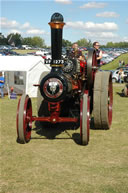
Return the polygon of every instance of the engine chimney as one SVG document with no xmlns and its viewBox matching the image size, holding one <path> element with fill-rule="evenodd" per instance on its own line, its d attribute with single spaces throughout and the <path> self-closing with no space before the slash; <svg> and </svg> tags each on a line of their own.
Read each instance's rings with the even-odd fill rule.
<svg viewBox="0 0 128 193">
<path fill-rule="evenodd" d="M 59 13 L 54 13 L 51 17 L 51 22 L 50 20 L 49 24 L 51 28 L 51 45 L 52 57 L 52 61 L 51 68 L 52 66 L 52 71 L 57 71 L 61 68 L 57 68 L 62 66 L 61 62 L 62 46 L 62 33 L 63 27 L 65 24 L 63 21 L 63 16 Z"/>
</svg>

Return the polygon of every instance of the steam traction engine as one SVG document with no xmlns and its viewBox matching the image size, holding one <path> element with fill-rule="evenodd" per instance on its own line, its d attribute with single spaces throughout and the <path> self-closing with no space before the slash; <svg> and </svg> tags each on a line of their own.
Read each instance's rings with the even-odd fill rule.
<svg viewBox="0 0 128 193">
<path fill-rule="evenodd" d="M 68 58 L 63 59 L 61 55 L 62 45 L 62 32 L 64 24 L 62 15 L 58 13 L 54 13 L 49 24 L 51 28 L 51 45 L 52 55 L 51 68 L 51 72 L 43 72 L 40 78 L 38 86 L 37 107 L 38 117 L 32 116 L 32 105 L 31 100 L 28 95 L 23 94 L 20 99 L 18 104 L 17 113 L 17 127 L 18 143 L 27 143 L 31 139 L 32 121 L 38 121 L 42 123 L 48 124 L 48 123 L 52 125 L 58 123 L 62 123 L 66 122 L 80 125 L 80 136 L 82 145 L 87 145 L 89 141 L 89 132 L 90 128 L 91 114 L 93 115 L 94 119 L 94 127 L 97 129 L 109 129 L 111 125 L 112 121 L 112 107 L 113 99 L 112 84 L 112 80 L 111 73 L 107 72 L 99 71 L 97 65 L 96 54 L 94 49 L 88 50 L 88 57 L 86 63 L 83 63 L 74 58 L 66 57 Z"/>
</svg>

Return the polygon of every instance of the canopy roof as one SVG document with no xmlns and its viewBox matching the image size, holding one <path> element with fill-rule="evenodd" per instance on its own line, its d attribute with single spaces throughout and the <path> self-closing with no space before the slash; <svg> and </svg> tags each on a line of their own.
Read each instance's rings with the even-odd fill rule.
<svg viewBox="0 0 128 193">
<path fill-rule="evenodd" d="M 45 65 L 44 63 L 44 59 L 40 56 L 0 56 L 0 71 L 29 71 L 41 62 L 43 66 L 44 65 L 47 66 L 49 69 L 49 65 Z"/>
</svg>

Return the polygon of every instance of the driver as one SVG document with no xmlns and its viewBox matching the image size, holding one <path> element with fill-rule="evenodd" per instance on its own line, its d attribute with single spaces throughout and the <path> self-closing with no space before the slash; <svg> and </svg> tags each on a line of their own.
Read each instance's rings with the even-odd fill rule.
<svg viewBox="0 0 128 193">
<path fill-rule="evenodd" d="M 84 63 L 85 59 L 85 58 L 83 54 L 81 53 L 83 52 L 78 49 L 78 45 L 75 41 L 75 44 L 74 42 L 72 46 L 72 50 L 71 53 L 68 55 L 72 58 L 77 58 L 79 61 L 83 61 Z"/>
</svg>

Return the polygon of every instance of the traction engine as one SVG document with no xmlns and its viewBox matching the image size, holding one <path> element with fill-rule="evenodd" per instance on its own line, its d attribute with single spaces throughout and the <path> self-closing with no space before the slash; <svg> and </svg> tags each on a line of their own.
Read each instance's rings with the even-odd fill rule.
<svg viewBox="0 0 128 193">
<path fill-rule="evenodd" d="M 112 87 L 112 77 L 110 72 L 99 71 L 97 64 L 95 49 L 90 49 L 88 52 L 88 56 L 86 62 L 79 61 L 75 58 L 71 58 L 69 54 L 66 58 L 62 58 L 61 49 L 62 51 L 62 37 L 63 27 L 65 24 L 63 20 L 63 16 L 59 13 L 54 13 L 51 18 L 49 24 L 51 28 L 51 49 L 52 53 L 51 68 L 51 72 L 42 72 L 39 82 L 38 86 L 37 101 L 37 111 L 38 117 L 32 115 L 32 105 L 31 100 L 27 94 L 23 94 L 19 100 L 17 111 L 17 138 L 19 143 L 25 143 L 29 142 L 31 138 L 32 124 L 33 121 L 38 121 L 43 124 L 43 123 L 51 125 L 51 128 L 54 124 L 61 123 L 69 123 L 76 124 L 80 126 L 80 137 L 82 145 L 87 145 L 89 141 L 89 134 L 91 118 L 94 120 L 94 129 L 109 129 L 111 125 L 112 121 L 113 88 Z"/>
</svg>

